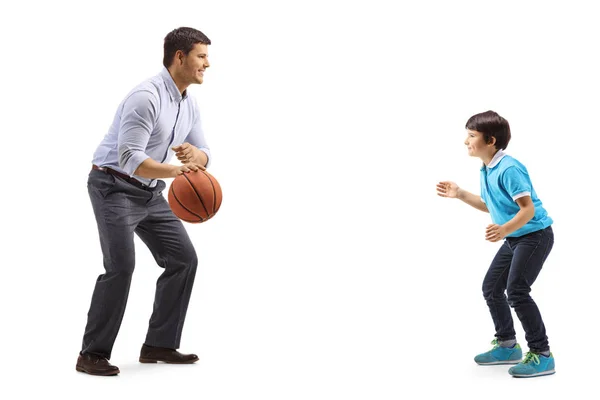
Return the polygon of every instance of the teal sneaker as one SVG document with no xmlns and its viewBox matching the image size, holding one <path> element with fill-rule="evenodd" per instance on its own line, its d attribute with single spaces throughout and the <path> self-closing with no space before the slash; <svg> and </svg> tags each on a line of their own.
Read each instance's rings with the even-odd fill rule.
<svg viewBox="0 0 600 400">
<path fill-rule="evenodd" d="M 555 374 L 555 361 L 551 352 L 549 356 L 528 352 L 524 360 L 517 365 L 510 368 L 508 372 L 514 377 L 519 377 L 523 378 L 528 377 L 534 377 Z"/>
<path fill-rule="evenodd" d="M 498 344 L 498 340 L 494 339 L 491 343 L 495 346 L 490 351 L 477 355 L 474 359 L 477 364 L 482 365 L 493 365 L 514 364 L 518 364 L 522 358 L 522 351 L 520 345 L 516 344 L 510 348 L 503 347 Z"/>
</svg>

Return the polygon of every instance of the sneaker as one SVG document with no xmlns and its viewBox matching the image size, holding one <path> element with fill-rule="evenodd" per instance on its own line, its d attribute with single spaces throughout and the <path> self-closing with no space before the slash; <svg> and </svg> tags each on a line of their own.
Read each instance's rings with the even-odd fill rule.
<svg viewBox="0 0 600 400">
<path fill-rule="evenodd" d="M 477 364 L 482 365 L 493 365 L 514 364 L 518 364 L 522 358 L 522 351 L 520 345 L 516 344 L 509 348 L 500 346 L 497 339 L 495 339 L 490 343 L 495 346 L 488 352 L 477 355 L 474 359 Z"/>
<path fill-rule="evenodd" d="M 534 377 L 555 374 L 555 361 L 551 352 L 549 356 L 528 352 L 524 360 L 519 364 L 510 368 L 508 372 L 511 375 L 515 377 Z"/>
</svg>

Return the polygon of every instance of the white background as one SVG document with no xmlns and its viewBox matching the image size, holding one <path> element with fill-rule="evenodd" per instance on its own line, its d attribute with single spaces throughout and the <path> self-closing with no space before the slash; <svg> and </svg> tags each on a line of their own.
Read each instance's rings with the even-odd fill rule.
<svg viewBox="0 0 600 400">
<path fill-rule="evenodd" d="M 2 9 L 0 23 L 2 47 L 2 164 L 1 337 L 2 398 L 33 398 L 51 394 L 65 398 L 156 398 L 175 395 L 203 399 L 321 399 L 480 398 L 567 395 L 591 390 L 596 375 L 598 283 L 596 189 L 600 82 L 597 39 L 600 31 L 590 2 L 543 2 L 223 1 L 30 2 Z M 120 101 L 134 85 L 161 71 L 163 36 L 178 26 L 193 26 L 212 39 L 204 85 L 190 88 L 200 104 L 213 161 L 210 171 L 222 185 L 225 200 L 217 216 L 204 224 L 186 226 L 201 260 L 179 350 L 198 353 L 201 362 L 191 366 L 143 365 L 136 362 L 151 312 L 155 281 L 161 272 L 142 243 L 137 241 L 137 262 L 127 310 L 110 360 L 122 369 L 118 378 L 98 378 L 74 370 L 96 277 L 103 272 L 96 226 L 85 185 L 93 153 L 109 126 Z M 530 380 L 511 379 L 505 367 L 477 367 L 471 357 L 489 349 L 495 331 L 479 287 L 498 246 L 483 240 L 489 217 L 456 200 L 437 198 L 434 184 L 446 178 L 477 194 L 480 161 L 466 156 L 464 123 L 472 114 L 493 109 L 509 120 L 514 137 L 506 151 L 527 165 L 536 191 L 554 220 L 556 244 L 531 292 L 541 309 L 556 362 L 557 375 Z M 523 332 L 515 315 L 518 340 L 526 350 Z"/>
</svg>

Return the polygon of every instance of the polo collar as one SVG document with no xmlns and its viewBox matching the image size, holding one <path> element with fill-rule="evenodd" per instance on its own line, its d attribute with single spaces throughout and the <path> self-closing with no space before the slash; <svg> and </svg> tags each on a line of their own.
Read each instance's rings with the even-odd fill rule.
<svg viewBox="0 0 600 400">
<path fill-rule="evenodd" d="M 503 157 L 504 158 L 507 154 L 502 150 L 498 150 L 495 154 L 490 162 L 486 167 L 486 165 L 482 165 L 481 169 L 482 171 L 486 171 L 496 167 Z"/>
<path fill-rule="evenodd" d="M 489 164 L 488 163 L 487 168 L 488 170 L 494 168 L 499 163 L 501 159 L 507 155 L 502 149 L 499 149 L 493 157 Z"/>
</svg>

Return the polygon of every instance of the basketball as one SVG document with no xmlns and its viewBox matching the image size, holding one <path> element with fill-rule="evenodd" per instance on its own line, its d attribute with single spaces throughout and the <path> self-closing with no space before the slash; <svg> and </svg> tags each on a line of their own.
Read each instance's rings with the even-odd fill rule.
<svg viewBox="0 0 600 400">
<path fill-rule="evenodd" d="M 168 193 L 168 202 L 175 215 L 182 220 L 191 223 L 202 223 L 213 217 L 219 209 L 222 201 L 222 193 L 221 188 L 217 180 L 210 174 L 206 171 L 199 170 L 178 175 L 171 183 Z"/>
</svg>

